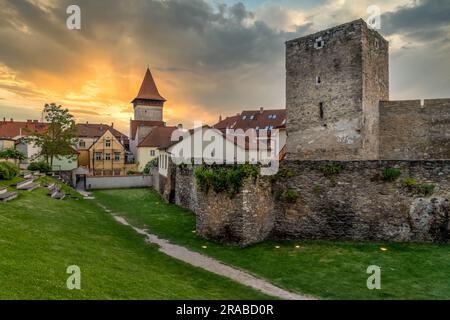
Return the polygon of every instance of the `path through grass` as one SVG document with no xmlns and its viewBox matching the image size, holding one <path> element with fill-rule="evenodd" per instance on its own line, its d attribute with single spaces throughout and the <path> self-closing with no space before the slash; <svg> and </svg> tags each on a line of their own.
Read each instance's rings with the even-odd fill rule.
<svg viewBox="0 0 450 320">
<path fill-rule="evenodd" d="M 450 299 L 450 246 L 429 244 L 399 244 L 314 241 L 295 241 L 267 242 L 247 248 L 229 247 L 201 239 L 195 235 L 195 215 L 188 210 L 163 202 L 156 192 L 149 189 L 95 191 L 96 199 L 125 218 L 134 225 L 148 228 L 151 232 L 176 243 L 211 256 L 230 264 L 251 272 L 289 290 L 324 298 L 343 299 Z M 369 265 L 379 265 L 382 269 L 382 290 L 368 290 L 366 286 L 367 277 L 366 270 Z M 380 250 L 383 246 L 387 251 Z"/>
<path fill-rule="evenodd" d="M 0 299 L 251 299 L 268 298 L 267 296 L 229 280 L 175 260 L 159 252 L 156 246 L 147 245 L 143 238 L 127 227 L 120 225 L 94 203 L 86 200 L 77 200 L 71 199 L 60 201 L 48 198 L 46 189 L 41 188 L 31 192 L 21 191 L 18 199 L 7 203 L 0 203 Z M 78 265 L 81 269 L 81 290 L 68 290 L 66 286 L 67 275 L 66 270 L 69 265 Z M 3 181 L 3 185 L 10 184 Z"/>
</svg>

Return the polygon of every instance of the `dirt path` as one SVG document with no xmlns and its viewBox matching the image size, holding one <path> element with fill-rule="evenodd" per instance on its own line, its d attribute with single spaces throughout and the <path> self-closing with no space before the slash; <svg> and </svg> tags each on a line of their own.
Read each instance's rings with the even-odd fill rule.
<svg viewBox="0 0 450 320">
<path fill-rule="evenodd" d="M 287 300 L 313 300 L 314 298 L 289 292 L 274 285 L 265 280 L 256 277 L 243 271 L 224 264 L 217 260 L 188 249 L 182 246 L 172 244 L 167 240 L 158 238 L 157 236 L 149 233 L 145 230 L 133 226 L 128 223 L 125 218 L 115 214 L 104 206 L 99 204 L 104 210 L 112 215 L 116 221 L 123 225 L 129 226 L 141 235 L 145 236 L 148 243 L 157 244 L 160 251 L 174 258 L 203 269 L 228 278 L 247 286 L 251 287 L 268 295 Z"/>
</svg>

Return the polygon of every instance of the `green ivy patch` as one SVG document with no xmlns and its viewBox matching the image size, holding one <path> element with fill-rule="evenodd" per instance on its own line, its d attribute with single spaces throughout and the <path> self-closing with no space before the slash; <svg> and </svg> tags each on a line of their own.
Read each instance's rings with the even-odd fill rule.
<svg viewBox="0 0 450 320">
<path fill-rule="evenodd" d="M 383 173 L 383 179 L 386 181 L 392 182 L 396 180 L 400 177 L 401 173 L 400 169 L 396 168 L 386 167 L 388 168 L 384 168 Z"/>
<path fill-rule="evenodd" d="M 231 198 L 237 194 L 242 186 L 243 180 L 249 177 L 257 178 L 259 174 L 259 167 L 248 164 L 242 164 L 244 165 L 230 166 L 223 166 L 211 165 L 213 166 L 202 165 L 195 169 L 194 174 L 197 185 L 201 191 L 207 193 L 211 190 L 217 193 L 227 192 Z"/>
<path fill-rule="evenodd" d="M 319 167 L 320 170 L 325 176 L 330 177 L 335 176 L 339 174 L 344 170 L 344 166 L 340 163 L 328 163 L 330 164 L 326 164 Z"/>
</svg>

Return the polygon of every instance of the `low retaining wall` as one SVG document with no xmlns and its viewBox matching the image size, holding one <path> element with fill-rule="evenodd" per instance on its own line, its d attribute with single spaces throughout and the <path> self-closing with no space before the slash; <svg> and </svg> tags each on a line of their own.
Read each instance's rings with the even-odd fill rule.
<svg viewBox="0 0 450 320">
<path fill-rule="evenodd" d="M 152 176 L 148 175 L 132 175 L 128 176 L 90 176 L 86 177 L 86 187 L 88 190 L 101 189 L 114 189 L 127 188 L 152 187 Z"/>
<path fill-rule="evenodd" d="M 174 194 L 174 202 L 195 212 L 197 217 L 197 231 L 200 236 L 232 244 L 247 245 L 267 239 L 323 239 L 424 242 L 445 242 L 449 241 L 450 182 L 450 161 L 367 161 L 341 162 L 343 171 L 332 176 L 323 174 L 323 166 L 329 162 L 299 161 L 283 161 L 284 173 L 275 177 L 260 177 L 256 179 L 246 179 L 240 193 L 231 199 L 227 194 L 216 194 L 212 191 L 206 194 L 198 190 L 193 175 L 193 168 L 177 168 L 174 172 L 175 183 L 171 183 Z M 403 186 L 401 181 L 409 176 L 416 179 L 418 184 L 434 184 L 435 189 L 433 194 L 425 196 Z M 383 179 L 382 172 L 385 167 L 399 168 L 401 175 L 395 182 L 388 182 Z M 286 191 L 291 191 L 299 197 L 294 201 L 285 198 Z"/>
</svg>

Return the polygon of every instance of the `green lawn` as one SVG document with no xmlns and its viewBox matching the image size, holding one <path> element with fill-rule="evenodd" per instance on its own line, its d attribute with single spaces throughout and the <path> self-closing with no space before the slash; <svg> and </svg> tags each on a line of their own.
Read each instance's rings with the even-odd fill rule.
<svg viewBox="0 0 450 320">
<path fill-rule="evenodd" d="M 48 198 L 46 189 L 41 188 L 30 192 L 20 192 L 20 198 L 7 203 L 0 203 L 0 299 L 251 299 L 270 298 L 251 289 L 210 273 L 175 260 L 159 252 L 156 246 L 150 246 L 130 228 L 118 224 L 92 201 L 71 199 L 60 201 Z M 66 285 L 67 276 L 66 270 L 69 265 L 78 265 L 81 269 L 81 290 L 67 290 Z M 12 182 L 0 182 L 0 185 L 7 185 Z M 142 195 L 150 192 L 141 190 Z"/>
<path fill-rule="evenodd" d="M 145 226 L 152 232 L 176 243 L 206 254 L 270 280 L 274 283 L 290 290 L 330 299 L 450 299 L 450 245 L 416 244 L 392 244 L 319 241 L 297 241 L 267 242 L 247 248 L 228 247 L 198 238 L 194 232 L 195 226 L 195 218 L 193 213 L 177 206 L 165 204 L 155 192 L 148 189 L 98 191 L 94 193 L 98 201 L 125 217 L 135 226 Z M 382 269 L 381 290 L 368 290 L 366 286 L 367 275 L 366 270 L 369 265 L 379 265 Z M 381 252 L 381 247 L 389 249 Z"/>
</svg>

